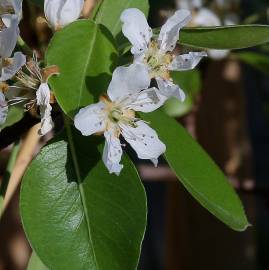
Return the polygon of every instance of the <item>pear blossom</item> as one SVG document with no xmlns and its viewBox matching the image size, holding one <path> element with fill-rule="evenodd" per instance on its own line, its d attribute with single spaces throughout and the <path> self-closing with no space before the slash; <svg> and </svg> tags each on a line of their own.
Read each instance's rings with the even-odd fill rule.
<svg viewBox="0 0 269 270">
<path fill-rule="evenodd" d="M 119 175 L 123 167 L 120 163 L 122 154 L 122 145 L 119 139 L 121 135 L 131 146 L 136 152 L 140 159 L 150 159 L 156 167 L 158 163 L 158 157 L 165 152 L 166 148 L 164 144 L 160 141 L 156 132 L 146 123 L 135 116 L 135 112 L 152 112 L 161 106 L 163 102 L 156 88 L 148 88 L 150 85 L 150 79 L 147 75 L 148 71 L 144 65 L 134 64 L 128 67 L 119 67 L 114 71 L 112 79 L 107 92 L 107 96 L 102 96 L 99 102 L 81 109 L 75 117 L 74 122 L 76 128 L 85 136 L 103 133 L 105 138 L 105 145 L 103 153 L 103 161 L 109 172 Z"/>
<path fill-rule="evenodd" d="M 21 70 L 17 72 L 16 77 L 18 81 L 15 85 L 9 87 L 6 95 L 9 101 L 9 105 L 24 104 L 25 109 L 29 110 L 38 105 L 40 113 L 41 121 L 41 127 L 39 131 L 40 135 L 44 135 L 51 131 L 54 125 L 51 116 L 52 107 L 50 104 L 51 95 L 49 87 L 47 82 L 50 76 L 57 74 L 59 74 L 57 66 L 46 67 L 48 68 L 41 69 L 35 55 L 34 55 L 33 59 L 26 64 L 25 65 L 26 71 Z"/>
<path fill-rule="evenodd" d="M 153 38 L 153 34 L 152 30 L 149 26 L 145 15 L 138 9 L 135 8 L 125 9 L 120 18 L 123 23 L 122 32 L 128 38 L 132 45 L 131 51 L 134 56 L 134 62 L 139 63 L 147 67 L 148 71 L 148 78 L 156 80 L 160 93 L 165 100 L 173 96 L 182 101 L 185 99 L 185 95 L 179 86 L 175 85 L 170 75 L 170 71 L 181 71 L 193 69 L 207 53 L 203 52 L 192 52 L 185 54 L 178 55 L 173 52 L 176 46 L 179 36 L 180 29 L 188 23 L 191 19 L 191 15 L 189 11 L 184 9 L 176 11 L 174 15 L 168 19 L 161 29 L 160 33 L 157 39 Z"/>
<path fill-rule="evenodd" d="M 50 25 L 56 30 L 57 30 L 77 20 L 80 16 L 84 4 L 84 0 L 45 0 L 44 5 L 44 9 L 45 15 Z"/>
<path fill-rule="evenodd" d="M 10 79 L 25 65 L 26 61 L 26 56 L 20 52 L 16 52 L 13 58 L 4 58 L 0 59 L 0 82 L 2 82 Z"/>
<path fill-rule="evenodd" d="M 8 14 L 0 16 L 0 57 L 3 58 L 9 58 L 11 55 L 16 45 L 19 34 L 19 26 L 18 28 L 19 21 L 17 16 L 15 15 Z"/>
<path fill-rule="evenodd" d="M 0 93 L 0 125 L 3 125 L 5 122 L 7 117 L 8 111 L 8 106 L 6 101 L 5 96 L 2 92 L 1 90 Z"/>
<path fill-rule="evenodd" d="M 0 7 L 0 15 L 7 14 L 15 14 L 19 20 L 21 19 L 22 15 L 22 0 L 1 0 Z"/>
</svg>

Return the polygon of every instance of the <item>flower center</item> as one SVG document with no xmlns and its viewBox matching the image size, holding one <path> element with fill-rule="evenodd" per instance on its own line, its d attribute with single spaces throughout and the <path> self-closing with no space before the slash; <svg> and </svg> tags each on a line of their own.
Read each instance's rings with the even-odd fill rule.
<svg viewBox="0 0 269 270">
<path fill-rule="evenodd" d="M 150 77 L 153 78 L 160 77 L 166 79 L 170 79 L 170 75 L 168 67 L 172 61 L 174 56 L 170 53 L 161 51 L 157 42 L 157 41 L 153 40 L 149 45 L 149 49 L 148 50 L 145 54 L 144 63 L 148 65 L 150 69 Z"/>
</svg>

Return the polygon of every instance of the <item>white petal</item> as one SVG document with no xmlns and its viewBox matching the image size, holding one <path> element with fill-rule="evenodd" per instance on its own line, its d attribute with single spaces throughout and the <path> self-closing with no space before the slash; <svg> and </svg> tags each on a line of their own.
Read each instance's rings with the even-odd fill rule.
<svg viewBox="0 0 269 270">
<path fill-rule="evenodd" d="M 201 8 L 193 19 L 193 23 L 194 25 L 203 26 L 219 26 L 221 25 L 221 21 L 220 20 L 215 13 L 214 13 L 210 10 L 206 8 Z"/>
<path fill-rule="evenodd" d="M 17 15 L 20 20 L 22 16 L 22 0 L 12 0 L 12 4 L 16 15 Z"/>
<path fill-rule="evenodd" d="M 24 55 L 20 52 L 16 52 L 13 58 L 9 59 L 10 63 L 10 65 L 4 66 L 2 67 L 0 81 L 5 81 L 10 79 L 25 65 L 26 61 L 26 56 Z"/>
<path fill-rule="evenodd" d="M 110 173 L 114 173 L 118 176 L 123 167 L 122 163 L 121 165 L 120 163 L 122 155 L 122 149 L 121 144 L 119 139 L 113 135 L 113 132 L 109 131 L 108 131 L 104 133 L 105 139 L 106 137 L 105 146 L 103 152 L 103 161 Z"/>
<path fill-rule="evenodd" d="M 191 19 L 191 15 L 190 11 L 182 9 L 177 11 L 176 11 L 174 15 L 168 19 L 161 29 L 158 40 L 160 44 L 160 49 L 164 51 L 171 51 L 175 48 L 176 44 L 179 39 L 179 33 L 180 29 L 188 23 Z"/>
<path fill-rule="evenodd" d="M 79 130 L 80 130 L 83 135 L 86 136 L 92 135 L 92 134 L 104 131 L 105 129 L 105 123 L 106 115 L 104 111 L 103 111 L 105 106 L 103 102 L 98 102 L 100 103 L 93 104 L 81 109 L 80 109 L 79 113 L 75 116 L 74 121 L 75 127 Z"/>
<path fill-rule="evenodd" d="M 191 53 L 176 56 L 173 61 L 169 67 L 169 70 L 175 70 L 179 71 L 190 70 L 196 67 L 202 58 L 207 56 L 207 53 L 205 52 L 189 52 Z"/>
<path fill-rule="evenodd" d="M 55 29 L 56 28 L 59 26 L 59 17 L 60 11 L 64 3 L 64 0 L 45 0 L 44 3 L 44 10 L 46 18 L 51 26 Z"/>
<path fill-rule="evenodd" d="M 130 41 L 133 46 L 131 50 L 132 54 L 140 54 L 144 52 L 148 47 L 148 45 L 152 37 L 152 30 L 149 26 L 146 18 L 144 14 L 138 9 L 134 8 L 129 8 L 131 9 L 126 9 L 121 15 L 120 20 L 123 22 L 122 31 L 125 37 Z"/>
<path fill-rule="evenodd" d="M 36 93 L 37 104 L 39 107 L 41 119 L 41 124 L 40 135 L 44 135 L 53 129 L 53 122 L 51 116 L 51 112 L 52 108 L 50 104 L 50 92 L 49 87 L 47 83 L 42 83 L 39 87 Z"/>
<path fill-rule="evenodd" d="M 151 112 L 156 110 L 162 106 L 166 100 L 163 95 L 161 95 L 158 89 L 154 87 L 140 92 L 140 93 L 137 94 L 135 98 L 129 106 L 128 104 L 128 108 L 134 110 L 134 111 L 147 112 Z"/>
<path fill-rule="evenodd" d="M 146 124 L 142 121 L 138 121 L 137 123 L 136 121 L 137 127 L 134 128 L 130 126 L 122 125 L 120 126 L 122 130 L 122 134 L 125 139 L 132 147 L 136 152 L 138 156 L 138 158 L 143 159 L 148 159 L 152 160 L 155 165 L 157 165 L 156 161 L 159 157 L 161 155 L 165 152 L 166 148 L 166 146 L 160 141 L 156 132 Z"/>
<path fill-rule="evenodd" d="M 192 10 L 196 8 L 197 10 L 197 8 L 201 8 L 203 4 L 202 1 L 203 0 L 177 0 L 177 8 L 182 9 L 187 9 Z"/>
<path fill-rule="evenodd" d="M 80 16 L 84 4 L 84 0 L 66 0 L 60 12 L 59 18 L 59 22 L 61 26 L 65 26 L 77 20 Z"/>
<path fill-rule="evenodd" d="M 5 97 L 3 93 L 0 90 L 0 125 L 3 125 L 5 122 L 7 117 L 8 111 L 8 106 L 6 100 L 5 102 Z"/>
<path fill-rule="evenodd" d="M 171 81 L 160 78 L 156 78 L 156 79 L 160 93 L 166 97 L 168 98 L 172 97 L 176 97 L 178 99 L 183 102 L 184 101 L 186 97 L 184 91 L 177 85 L 176 85 L 172 82 Z"/>
<path fill-rule="evenodd" d="M 17 16 L 15 15 L 2 15 L 1 17 L 3 21 L 6 26 L 1 32 L 0 30 L 0 57 L 5 58 L 9 58 L 11 55 L 16 45 L 19 34 L 19 30 L 18 26 L 19 22 Z"/>
<path fill-rule="evenodd" d="M 141 64 L 133 64 L 128 67 L 119 67 L 115 69 L 112 76 L 112 80 L 107 91 L 109 98 L 113 101 L 120 99 L 130 94 L 134 94 L 134 93 L 148 88 L 150 84 L 150 78 L 148 70 L 146 66 Z"/>
<path fill-rule="evenodd" d="M 218 60 L 220 60 L 226 57 L 227 57 L 227 55 L 231 52 L 228 50 L 208 50 L 208 56 L 213 59 Z"/>
</svg>

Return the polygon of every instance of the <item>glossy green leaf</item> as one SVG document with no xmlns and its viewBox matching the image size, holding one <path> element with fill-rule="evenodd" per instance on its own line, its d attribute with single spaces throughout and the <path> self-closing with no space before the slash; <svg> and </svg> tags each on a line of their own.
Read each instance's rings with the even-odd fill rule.
<svg viewBox="0 0 269 270">
<path fill-rule="evenodd" d="M 269 75 L 269 56 L 267 55 L 255 52 L 241 52 L 234 54 L 237 57 L 242 61 L 247 64 L 248 64 L 261 71 L 268 75 Z"/>
<path fill-rule="evenodd" d="M 60 70 L 60 75 L 52 77 L 49 82 L 59 104 L 65 113 L 72 117 L 79 108 L 99 100 L 99 96 L 106 91 L 111 79 L 111 73 L 117 64 L 118 58 L 118 53 L 115 44 L 114 39 L 111 34 L 104 26 L 96 24 L 88 20 L 79 20 L 67 26 L 62 30 L 56 33 L 50 43 L 46 56 L 46 61 L 48 65 L 58 65 Z"/>
<path fill-rule="evenodd" d="M 109 174 L 102 161 L 103 137 L 83 137 L 76 131 L 72 129 L 67 129 L 67 133 L 57 140 L 46 146 L 30 165 L 23 179 L 21 192 L 20 205 L 22 220 L 27 237 L 40 259 L 51 269 L 64 270 L 69 269 L 106 270 L 136 269 L 138 261 L 146 224 L 146 199 L 144 189 L 136 170 L 129 159 L 124 155 L 123 160 L 124 168 L 120 177 Z"/>
<path fill-rule="evenodd" d="M 112 5 L 111 0 L 101 0 L 101 3 L 96 14 L 94 20 L 95 18 L 96 23 L 102 24 L 106 26 L 111 32 L 115 37 L 121 32 L 122 24 L 120 21 L 120 16 L 123 11 L 128 8 L 137 8 L 141 10 L 147 16 L 149 9 L 149 5 L 148 0 L 113 0 L 113 4 Z"/>
<path fill-rule="evenodd" d="M 5 123 L 4 124 L 0 126 L 0 130 L 13 125 L 14 124 L 18 122 L 23 118 L 24 114 L 24 110 L 22 106 L 10 106 L 7 118 Z"/>
<path fill-rule="evenodd" d="M 237 49 L 251 47 L 255 46 L 269 42 L 269 26 L 265 25 L 236 25 L 234 26 L 206 27 L 200 28 L 183 28 L 180 33 L 180 43 L 184 45 L 201 48 L 218 49 Z"/>
<path fill-rule="evenodd" d="M 35 252 L 33 251 L 27 267 L 27 270 L 48 270 L 48 269 L 39 258 Z"/>
<path fill-rule="evenodd" d="M 213 161 L 199 145 L 186 131 L 180 124 L 160 111 L 157 111 L 151 114 L 143 114 L 143 119 L 150 122 L 152 127 L 156 130 L 161 139 L 167 146 L 165 157 L 173 171 L 174 171 L 183 185 L 192 195 L 198 202 L 219 219 L 231 228 L 238 231 L 244 231 L 249 225 L 240 200 L 224 175 Z M 169 125 L 169 132 L 167 132 L 167 128 Z"/>
</svg>

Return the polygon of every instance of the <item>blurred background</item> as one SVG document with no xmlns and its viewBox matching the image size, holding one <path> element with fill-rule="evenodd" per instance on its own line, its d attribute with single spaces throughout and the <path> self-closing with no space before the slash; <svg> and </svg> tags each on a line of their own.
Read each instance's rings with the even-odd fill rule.
<svg viewBox="0 0 269 270">
<path fill-rule="evenodd" d="M 148 163 L 136 161 L 147 192 L 149 209 L 147 230 L 143 244 L 139 270 L 195 270 L 199 269 L 216 270 L 269 270 L 269 45 L 264 45 L 259 47 L 237 51 L 208 51 L 209 56 L 195 71 L 178 73 L 174 78 L 187 93 L 187 99 L 183 104 L 171 99 L 165 106 L 166 113 L 174 117 L 185 126 L 223 170 L 243 201 L 248 218 L 253 226 L 242 233 L 234 232 L 221 223 L 204 209 L 189 195 L 163 161 L 157 169 Z M 0 220 L 0 270 L 25 270 L 32 251 L 23 231 L 19 213 L 19 184 L 26 165 L 52 135 L 41 140 L 35 136 L 36 126 L 27 131 L 25 118 L 19 121 L 17 128 L 23 135 L 21 150 L 15 163 L 16 175 L 12 174 L 13 184 L 7 191 L 9 199 L 4 205 L 5 210 Z M 177 8 L 189 8 L 193 14 L 192 26 L 213 26 L 254 23 L 269 24 L 269 2 L 265 0 L 215 0 L 211 1 L 189 0 L 150 0 L 149 22 L 152 27 L 159 27 Z M 21 34 L 31 48 L 35 48 L 41 58 L 51 33 L 43 17 L 42 9 L 34 8 L 28 1 L 24 0 L 24 18 L 21 23 Z M 2 190 L 5 177 L 5 168 L 10 165 L 10 146 L 0 151 L 0 163 Z M 19 118 L 21 112 L 13 111 L 15 117 Z M 180 46 L 177 50 L 185 50 Z"/>
</svg>

